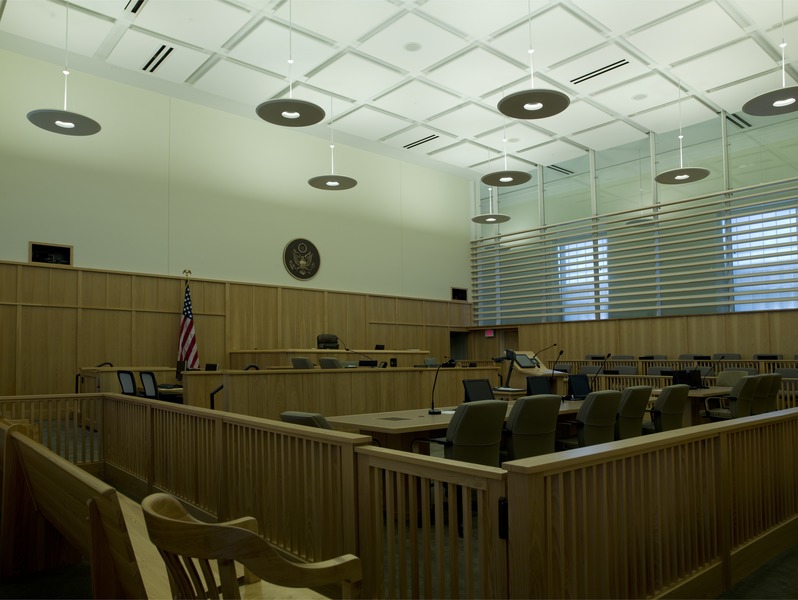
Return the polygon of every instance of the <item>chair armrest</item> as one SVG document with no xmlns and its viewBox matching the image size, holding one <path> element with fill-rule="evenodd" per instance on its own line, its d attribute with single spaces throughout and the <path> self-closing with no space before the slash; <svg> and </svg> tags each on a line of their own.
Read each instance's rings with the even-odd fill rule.
<svg viewBox="0 0 798 600">
<path fill-rule="evenodd" d="M 724 408 L 728 408 L 728 404 L 729 396 L 713 396 L 705 398 L 704 402 L 705 406 L 705 410 L 708 412 L 713 409 Z"/>
<path fill-rule="evenodd" d="M 436 443 L 445 446 L 450 446 L 453 444 L 451 442 L 446 440 L 446 438 L 416 438 L 411 444 L 411 452 L 417 452 L 417 444 L 424 443 Z"/>
</svg>

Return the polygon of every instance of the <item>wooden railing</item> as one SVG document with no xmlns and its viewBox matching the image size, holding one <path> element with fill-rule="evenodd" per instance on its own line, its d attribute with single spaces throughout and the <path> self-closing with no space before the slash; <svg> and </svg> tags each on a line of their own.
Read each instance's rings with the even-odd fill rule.
<svg viewBox="0 0 798 600">
<path fill-rule="evenodd" d="M 637 368 L 640 375 L 646 375 L 648 367 L 664 367 L 671 370 L 692 369 L 699 367 L 712 367 L 715 373 L 725 370 L 746 369 L 755 370 L 759 373 L 767 373 L 772 372 L 777 368 L 794 368 L 798 367 L 798 361 L 792 359 L 772 360 L 739 359 L 719 360 L 697 360 L 659 359 L 642 360 L 638 359 L 622 359 L 618 360 L 610 358 L 605 364 L 603 360 L 583 359 L 565 359 L 561 358 L 557 364 L 571 364 L 570 373 L 579 373 L 582 366 L 598 367 L 604 363 L 604 368 L 611 370 L 621 366 L 633 366 Z M 554 364 L 550 364 L 550 368 L 554 368 Z"/>
</svg>

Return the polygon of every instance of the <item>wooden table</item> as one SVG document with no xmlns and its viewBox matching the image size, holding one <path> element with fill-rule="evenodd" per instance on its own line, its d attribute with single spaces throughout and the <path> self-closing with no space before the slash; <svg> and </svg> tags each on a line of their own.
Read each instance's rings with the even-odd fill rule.
<svg viewBox="0 0 798 600">
<path fill-rule="evenodd" d="M 705 409 L 705 398 L 716 396 L 728 396 L 732 388 L 724 386 L 711 386 L 707 388 L 698 388 L 689 390 L 688 397 L 690 401 L 685 409 L 684 418 L 684 425 L 686 426 L 702 424 L 700 411 Z M 658 396 L 662 390 L 657 388 L 652 390 L 652 396 Z"/>
<path fill-rule="evenodd" d="M 355 430 L 365 435 L 369 435 L 385 447 L 398 450 L 410 451 L 414 440 L 424 437 L 434 437 L 444 434 L 454 413 L 455 407 L 444 407 L 441 414 L 430 415 L 427 409 L 417 409 L 334 416 L 326 417 L 334 428 L 342 430 Z M 577 413 L 583 401 L 563 401 L 560 408 L 560 415 L 571 415 Z M 508 416 L 514 402 L 508 402 L 507 412 Z"/>
</svg>

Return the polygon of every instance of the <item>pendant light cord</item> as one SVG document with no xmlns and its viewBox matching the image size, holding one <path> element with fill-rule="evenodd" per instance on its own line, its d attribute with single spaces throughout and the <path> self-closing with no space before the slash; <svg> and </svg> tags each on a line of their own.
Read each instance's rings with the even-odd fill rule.
<svg viewBox="0 0 798 600">
<path fill-rule="evenodd" d="M 68 100 L 68 78 L 69 74 L 68 63 L 68 54 L 69 32 L 69 1 L 66 2 L 65 33 L 65 53 L 63 74 L 64 76 L 64 112 L 67 112 Z"/>
<path fill-rule="evenodd" d="M 533 56 L 534 50 L 532 46 L 532 33 L 531 10 L 531 2 L 532 1 L 528 0 L 528 34 L 529 46 L 528 50 L 530 63 L 530 89 L 534 89 L 534 69 Z"/>
<path fill-rule="evenodd" d="M 293 29 L 292 8 L 292 4 L 291 0 L 289 0 L 289 55 L 288 59 L 289 71 L 289 99 L 293 99 L 293 68 L 292 47 Z"/>
<path fill-rule="evenodd" d="M 333 99 L 331 95 L 330 102 L 330 138 L 331 160 L 331 175 L 334 175 L 334 146 L 335 148 L 334 140 L 333 117 Z"/>
<path fill-rule="evenodd" d="M 784 37 L 784 0 L 781 0 L 781 26 L 782 40 L 780 46 L 781 50 L 782 66 L 782 88 L 786 88 L 786 64 L 785 51 L 787 44 Z"/>
<path fill-rule="evenodd" d="M 681 84 L 680 79 L 677 84 L 678 88 L 678 102 L 679 124 L 679 148 L 680 168 L 683 168 L 683 145 L 682 122 L 681 93 Z"/>
</svg>

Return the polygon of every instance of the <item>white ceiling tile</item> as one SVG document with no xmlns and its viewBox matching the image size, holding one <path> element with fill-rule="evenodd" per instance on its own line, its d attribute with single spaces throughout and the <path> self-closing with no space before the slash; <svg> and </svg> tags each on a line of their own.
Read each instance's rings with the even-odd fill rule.
<svg viewBox="0 0 798 600">
<path fill-rule="evenodd" d="M 570 90 L 579 94 L 591 94 L 637 77 L 650 72 L 650 68 L 617 44 L 609 44 L 601 48 L 564 63 L 546 74 L 546 77 L 550 78 Z"/>
<path fill-rule="evenodd" d="M 508 120 L 507 125 L 493 131 L 481 135 L 477 138 L 479 142 L 492 147 L 497 148 L 504 152 L 505 144 L 503 140 L 506 139 L 506 149 L 509 154 L 518 150 L 545 143 L 551 140 L 551 136 L 535 129 L 522 122 L 514 120 Z"/>
<path fill-rule="evenodd" d="M 560 140 L 556 140 L 547 144 L 528 149 L 523 152 L 519 153 L 520 156 L 537 164 L 546 166 L 561 163 L 587 154 L 584 149 L 578 147 L 565 141 Z"/>
<path fill-rule="evenodd" d="M 768 27 L 775 23 L 780 23 L 782 18 L 782 2 L 779 0 L 734 0 L 730 3 L 749 19 L 749 22 L 761 27 Z M 794 0 L 786 0 L 783 4 L 785 22 L 789 22 L 798 16 L 798 3 Z"/>
<path fill-rule="evenodd" d="M 453 0 L 430 0 L 421 6 L 420 10 L 443 22 L 447 23 L 475 39 L 485 37 L 498 31 L 508 24 L 528 16 L 528 5 L 527 0 L 503 0 L 499 2 L 495 0 L 456 0 L 456 10 L 452 10 L 453 6 Z M 533 0 L 529 7 L 533 13 L 548 3 L 544 0 Z"/>
<path fill-rule="evenodd" d="M 333 46 L 296 31 L 291 32 L 287 27 L 272 20 L 265 20 L 230 50 L 228 56 L 289 78 L 289 67 L 295 80 L 303 76 L 334 55 L 337 51 Z M 289 55 L 293 59 L 293 66 L 288 65 Z"/>
<path fill-rule="evenodd" d="M 486 89 L 491 90 L 505 86 L 524 75 L 524 72 L 512 64 L 481 48 L 473 48 L 428 73 L 433 78 L 445 87 L 470 97 L 479 97 Z"/>
<path fill-rule="evenodd" d="M 535 72 L 545 73 L 549 68 L 562 60 L 605 42 L 605 37 L 600 33 L 559 5 L 534 17 L 531 22 L 531 47 L 534 51 L 533 55 Z M 530 24 L 526 21 L 496 38 L 492 46 L 523 64 L 529 65 L 530 33 Z M 567 32 L 568 42 L 563 44 L 563 32 Z"/>
<path fill-rule="evenodd" d="M 472 165 L 484 162 L 488 157 L 489 153 L 489 149 L 467 140 L 465 140 L 430 154 L 432 158 L 455 165 Z"/>
<path fill-rule="evenodd" d="M 472 137 L 484 132 L 501 126 L 505 117 L 497 111 L 490 110 L 474 103 L 467 103 L 450 112 L 430 120 L 432 126 L 451 132 L 461 132 L 464 137 Z"/>
<path fill-rule="evenodd" d="M 292 2 L 283 2 L 276 13 L 280 18 L 300 28 L 315 32 L 331 40 L 335 40 L 339 48 L 354 43 L 369 32 L 394 16 L 399 10 L 387 0 L 303 0 Z"/>
<path fill-rule="evenodd" d="M 330 90 L 356 100 L 368 100 L 375 96 L 379 93 L 396 85 L 402 80 L 402 75 L 398 72 L 368 59 L 352 53 L 346 53 L 327 64 L 307 78 L 308 83 L 318 88 Z"/>
<path fill-rule="evenodd" d="M 414 14 L 406 14 L 359 45 L 359 51 L 369 54 L 399 67 L 407 71 L 418 73 L 466 47 L 466 41 Z"/>
<path fill-rule="evenodd" d="M 781 82 L 781 71 L 779 70 L 756 78 L 709 92 L 706 96 L 723 109 L 730 113 L 735 113 L 741 111 L 743 105 L 756 96 L 782 87 Z M 787 75 L 787 86 L 796 86 L 796 81 L 791 77 Z"/>
<path fill-rule="evenodd" d="M 583 130 L 593 126 L 611 121 L 614 117 L 584 101 L 577 101 L 571 103 L 564 111 L 554 116 L 532 121 L 535 125 L 560 135 L 569 135 L 577 131 Z"/>
<path fill-rule="evenodd" d="M 271 98 L 285 87 L 286 83 L 281 79 L 267 75 L 250 68 L 228 61 L 220 61 L 206 72 L 193 86 L 198 89 L 221 96 L 233 99 L 252 106 L 253 115 L 257 106 L 264 101 Z"/>
<path fill-rule="evenodd" d="M 205 48 L 219 48 L 250 19 L 251 12 L 219 0 L 148 0 L 137 13 L 135 23 L 137 27 Z"/>
<path fill-rule="evenodd" d="M 333 118 L 351 109 L 356 102 L 352 99 L 344 98 L 339 95 L 332 95 L 300 83 L 293 85 L 293 94 L 286 86 L 277 97 L 284 98 L 290 97 L 301 100 L 312 102 L 323 108 L 329 120 L 332 111 Z"/>
<path fill-rule="evenodd" d="M 684 82 L 695 89 L 704 91 L 729 84 L 772 69 L 774 62 L 762 49 L 757 43 L 749 39 L 745 39 L 732 45 L 684 62 L 673 68 L 673 72 Z M 727 67 L 734 64 L 734 68 Z"/>
<path fill-rule="evenodd" d="M 573 0 L 574 4 L 594 18 L 611 31 L 618 33 L 633 30 L 677 11 L 693 3 L 693 0 Z"/>
<path fill-rule="evenodd" d="M 387 145 L 397 148 L 403 148 L 408 145 L 413 145 L 413 147 L 406 150 L 414 154 L 421 153 L 428 154 L 442 148 L 450 145 L 456 141 L 454 137 L 426 127 L 418 126 L 401 132 L 384 140 Z"/>
<path fill-rule="evenodd" d="M 646 134 L 622 121 L 618 121 L 595 128 L 591 130 L 576 134 L 571 136 L 573 140 L 595 150 L 603 150 L 645 138 Z"/>
<path fill-rule="evenodd" d="M 481 163 L 471 165 L 472 169 L 481 175 L 506 170 L 512 170 L 533 173 L 535 169 L 533 164 L 527 161 L 519 159 L 513 155 L 508 155 L 506 161 L 503 155 L 494 155 L 488 160 Z"/>
<path fill-rule="evenodd" d="M 334 121 L 334 128 L 365 139 L 375 141 L 395 133 L 410 126 L 410 122 L 368 107 L 362 107 L 351 112 Z"/>
<path fill-rule="evenodd" d="M 672 64 L 688 57 L 722 45 L 741 37 L 744 33 L 731 17 L 714 2 L 702 4 L 696 8 L 645 29 L 628 37 L 630 42 L 654 60 L 663 64 Z"/>
<path fill-rule="evenodd" d="M 408 118 L 421 121 L 452 108 L 461 101 L 457 96 L 441 90 L 414 78 L 400 87 L 376 99 L 373 104 L 381 109 L 400 114 Z"/>
<path fill-rule="evenodd" d="M 147 72 L 158 78 L 182 83 L 208 59 L 209 55 L 183 46 L 169 43 L 152 35 L 134 30 L 127 30 L 109 56 L 107 62 L 130 69 L 142 71 L 147 64 L 151 63 Z M 173 48 L 159 64 L 157 63 L 170 47 Z M 160 50 L 165 43 L 167 47 L 164 51 Z"/>
<path fill-rule="evenodd" d="M 715 113 L 693 97 L 682 97 L 681 102 L 677 100 L 668 105 L 664 106 L 634 116 L 635 121 L 649 130 L 659 134 L 678 130 L 680 122 L 685 127 L 715 118 Z"/>
<path fill-rule="evenodd" d="M 604 106 L 612 107 L 621 114 L 632 115 L 669 103 L 678 98 L 678 87 L 659 73 L 654 72 L 646 76 L 632 81 L 603 91 L 593 95 L 593 99 Z"/>
</svg>

